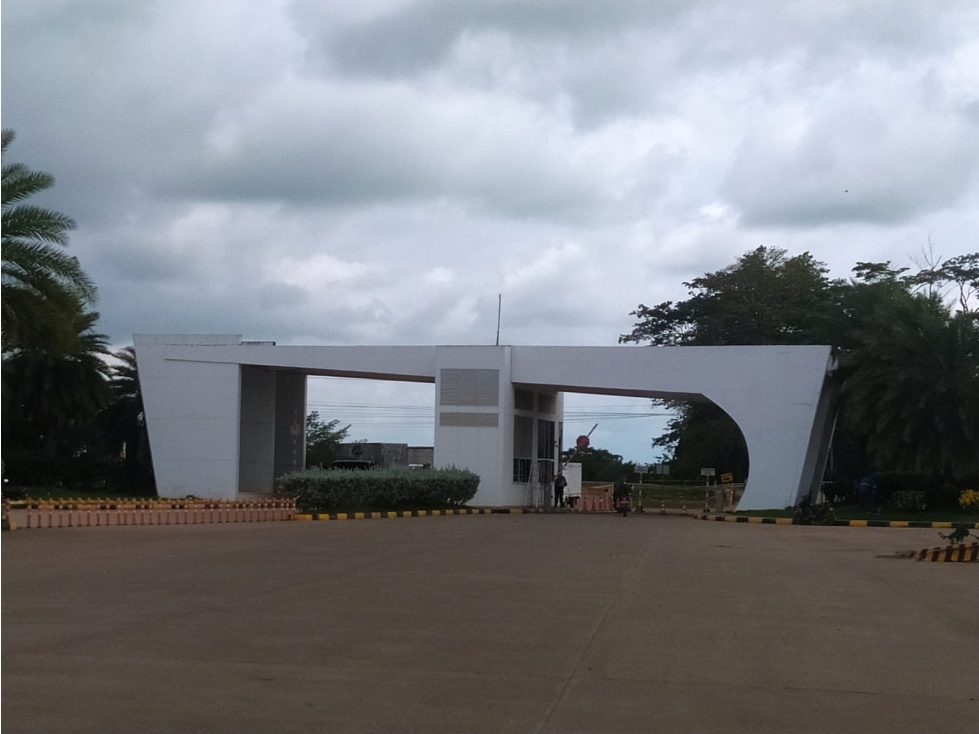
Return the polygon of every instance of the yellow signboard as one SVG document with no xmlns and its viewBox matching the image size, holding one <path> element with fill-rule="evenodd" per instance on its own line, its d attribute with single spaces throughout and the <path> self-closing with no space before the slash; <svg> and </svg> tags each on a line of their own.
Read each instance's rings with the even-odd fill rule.
<svg viewBox="0 0 979 734">
<path fill-rule="evenodd" d="M 720 477 L 721 483 L 733 483 L 734 480 L 733 473 L 723 473 Z"/>
</svg>

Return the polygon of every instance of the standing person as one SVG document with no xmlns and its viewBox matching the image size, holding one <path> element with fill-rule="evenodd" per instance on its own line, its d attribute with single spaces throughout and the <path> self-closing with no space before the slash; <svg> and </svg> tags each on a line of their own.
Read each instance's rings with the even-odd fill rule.
<svg viewBox="0 0 979 734">
<path fill-rule="evenodd" d="M 858 503 L 861 510 L 865 508 L 870 512 L 874 512 L 877 492 L 876 482 L 873 474 L 868 474 L 861 479 L 858 489 Z"/>
<path fill-rule="evenodd" d="M 619 497 L 624 495 L 627 496 L 631 495 L 631 489 L 624 475 L 615 482 L 613 490 L 613 508 L 617 508 Z"/>
<path fill-rule="evenodd" d="M 564 492 L 567 485 L 567 481 L 563 474 L 563 471 L 559 470 L 554 480 L 554 507 L 564 507 Z"/>
</svg>

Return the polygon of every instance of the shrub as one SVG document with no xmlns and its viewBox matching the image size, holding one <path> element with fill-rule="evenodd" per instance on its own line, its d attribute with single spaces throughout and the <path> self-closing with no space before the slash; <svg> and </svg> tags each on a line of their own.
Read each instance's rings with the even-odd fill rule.
<svg viewBox="0 0 979 734">
<path fill-rule="evenodd" d="M 827 500 L 835 504 L 841 504 L 851 501 L 855 499 L 854 482 L 849 479 L 836 479 L 822 483 L 822 489 L 823 493 Z"/>
<path fill-rule="evenodd" d="M 958 501 L 960 506 L 965 510 L 974 512 L 979 510 L 979 491 L 972 489 L 967 489 L 961 493 Z"/>
<path fill-rule="evenodd" d="M 902 490 L 894 493 L 891 498 L 892 504 L 897 508 L 904 511 L 915 512 L 927 509 L 927 500 L 925 491 L 907 490 Z"/>
<path fill-rule="evenodd" d="M 891 499 L 899 492 L 919 491 L 925 493 L 925 501 L 928 506 L 934 508 L 944 508 L 955 507 L 959 494 L 957 488 L 952 484 L 936 476 L 909 472 L 882 472 L 876 475 L 879 493 L 883 499 Z"/>
<path fill-rule="evenodd" d="M 472 499 L 479 485 L 479 476 L 469 470 L 449 469 L 384 469 L 361 471 L 312 469 L 288 474 L 277 480 L 277 492 L 296 496 L 298 509 L 302 512 L 325 513 L 339 511 L 459 506 Z"/>
</svg>

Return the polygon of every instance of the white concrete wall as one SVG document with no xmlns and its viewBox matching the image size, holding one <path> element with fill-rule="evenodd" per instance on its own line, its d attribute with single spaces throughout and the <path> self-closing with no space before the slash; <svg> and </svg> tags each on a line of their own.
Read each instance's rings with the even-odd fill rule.
<svg viewBox="0 0 979 734">
<path fill-rule="evenodd" d="M 524 498 L 513 491 L 511 479 L 513 430 L 512 420 L 513 398 L 509 367 L 510 357 L 509 347 L 438 347 L 435 366 L 436 384 L 436 414 L 434 459 L 436 468 L 452 466 L 469 469 L 480 475 L 480 485 L 471 504 L 486 506 L 522 506 Z M 498 406 L 459 406 L 443 405 L 440 372 L 444 369 L 494 369 L 499 371 L 498 386 Z M 448 413 L 488 416 L 496 416 L 496 426 L 444 426 L 441 415 Z"/>
<path fill-rule="evenodd" d="M 565 492 L 566 496 L 580 496 L 582 488 L 582 465 L 579 463 L 569 463 L 563 469 L 565 477 L 568 483 Z"/>
<path fill-rule="evenodd" d="M 228 344 L 239 337 L 223 335 L 180 335 L 158 336 L 136 335 L 134 340 L 158 494 L 163 497 L 182 497 L 188 495 L 211 498 L 235 498 L 238 486 L 238 469 L 240 368 L 238 364 L 222 364 L 168 360 L 169 341 L 178 341 L 182 344 L 197 343 L 201 345 Z"/>
<path fill-rule="evenodd" d="M 829 414 L 817 414 L 831 360 L 829 346 L 773 347 L 658 347 L 514 347 L 511 372 L 514 382 L 548 384 L 565 391 L 686 399 L 710 399 L 726 411 L 740 426 L 749 449 L 750 469 L 740 509 L 773 509 L 795 504 L 823 471 L 816 461 L 808 462 L 811 441 L 821 441 L 826 428 L 817 422 L 817 417 L 825 423 Z"/>
<path fill-rule="evenodd" d="M 563 420 L 563 392 L 713 400 L 739 424 L 748 446 L 751 466 L 741 509 L 765 509 L 795 504 L 821 477 L 834 408 L 827 373 L 831 368 L 830 347 L 707 347 L 697 348 L 595 347 L 287 347 L 242 343 L 235 335 L 167 335 L 135 338 L 158 485 L 162 494 L 234 497 L 239 487 L 264 485 L 267 481 L 269 423 L 285 419 L 276 413 L 276 388 L 270 393 L 246 376 L 244 414 L 239 413 L 240 365 L 253 377 L 257 367 L 287 368 L 300 373 L 436 382 L 435 464 L 474 469 L 482 479 L 475 503 L 495 506 L 522 505 L 527 497 L 526 485 L 513 483 L 513 384 L 558 396 L 552 420 Z M 443 369 L 498 369 L 498 406 L 442 406 L 437 374 Z M 238 443 L 246 450 L 242 485 L 238 476 Z M 442 425 L 444 413 L 455 413 L 450 422 L 475 421 L 469 425 Z M 493 425 L 478 425 L 492 413 Z"/>
</svg>

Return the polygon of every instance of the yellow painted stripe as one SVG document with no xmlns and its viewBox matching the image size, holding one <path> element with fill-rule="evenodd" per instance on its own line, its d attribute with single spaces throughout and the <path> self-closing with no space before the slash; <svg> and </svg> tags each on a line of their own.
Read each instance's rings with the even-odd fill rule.
<svg viewBox="0 0 979 734">
<path fill-rule="evenodd" d="M 371 512 L 370 515 L 371 518 L 374 519 L 383 517 L 382 513 L 378 512 Z"/>
<path fill-rule="evenodd" d="M 293 516 L 293 520 L 300 521 L 312 521 L 312 515 L 308 514 L 297 514 Z"/>
<path fill-rule="evenodd" d="M 434 516 L 438 516 L 442 514 L 443 513 L 439 510 L 434 510 L 430 512 Z"/>
<path fill-rule="evenodd" d="M 775 518 L 775 524 L 786 525 L 791 525 L 793 521 L 792 518 Z"/>
<path fill-rule="evenodd" d="M 854 527 L 867 527 L 868 521 L 866 520 L 849 520 L 849 526 Z"/>
<path fill-rule="evenodd" d="M 388 518 L 394 518 L 398 517 L 398 513 L 393 511 L 390 511 L 386 513 Z"/>
<path fill-rule="evenodd" d="M 523 508 L 511 508 L 510 511 L 511 514 L 523 514 L 524 511 Z"/>
<path fill-rule="evenodd" d="M 909 527 L 909 521 L 890 521 L 889 524 L 890 527 Z"/>
<path fill-rule="evenodd" d="M 347 520 L 349 516 L 345 513 L 338 513 L 336 519 L 341 520 Z"/>
<path fill-rule="evenodd" d="M 932 525 L 933 528 L 951 528 L 954 524 L 950 522 L 933 522 Z"/>
<path fill-rule="evenodd" d="M 365 514 L 361 512 L 355 512 L 354 515 L 354 519 L 363 519 L 365 518 Z"/>
<path fill-rule="evenodd" d="M 428 514 L 427 511 L 423 510 L 419 510 L 418 512 L 418 516 L 425 516 Z"/>
<path fill-rule="evenodd" d="M 764 518 L 760 517 L 749 516 L 748 519 L 748 523 L 761 523 L 763 519 Z"/>
<path fill-rule="evenodd" d="M 724 517 L 724 521 L 727 522 L 736 522 L 738 518 L 735 516 L 729 515 L 725 515 Z"/>
</svg>

